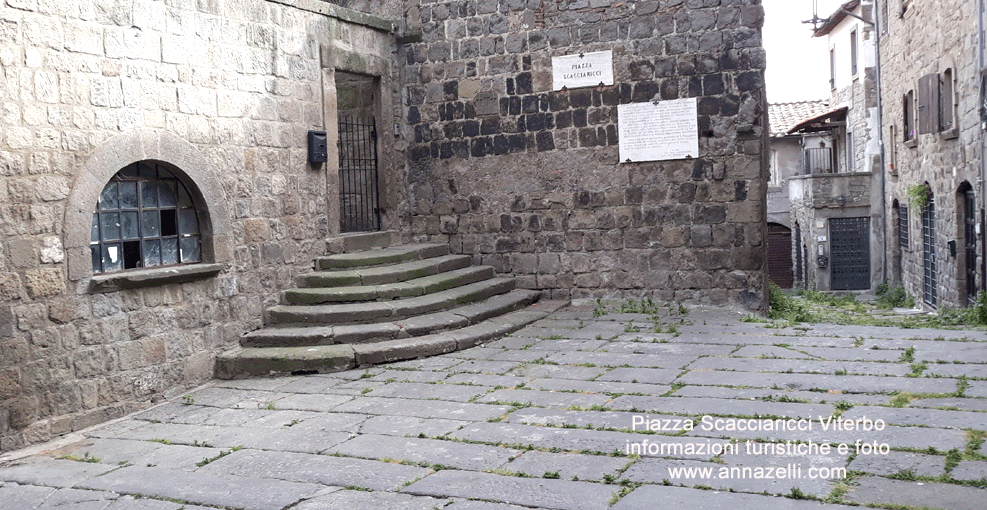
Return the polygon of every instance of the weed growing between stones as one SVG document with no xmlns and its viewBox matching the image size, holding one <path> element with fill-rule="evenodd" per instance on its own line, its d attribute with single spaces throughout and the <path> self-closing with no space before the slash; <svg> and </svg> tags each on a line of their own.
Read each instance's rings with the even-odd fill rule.
<svg viewBox="0 0 987 510">
<path fill-rule="evenodd" d="M 915 301 L 913 296 L 909 295 L 901 284 L 889 285 L 886 281 L 876 288 L 876 293 L 878 297 L 877 306 L 878 309 L 887 310 L 895 308 L 915 308 Z"/>
</svg>

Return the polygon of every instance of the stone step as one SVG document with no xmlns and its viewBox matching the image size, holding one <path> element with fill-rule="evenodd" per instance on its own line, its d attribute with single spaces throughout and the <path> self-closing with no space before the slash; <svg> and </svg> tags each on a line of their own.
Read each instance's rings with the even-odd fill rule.
<svg viewBox="0 0 987 510">
<path fill-rule="evenodd" d="M 529 324 L 545 317 L 562 307 L 568 305 L 568 301 L 542 301 L 533 305 L 456 330 L 416 337 L 397 339 L 365 344 L 342 344 L 290 347 L 241 348 L 217 355 L 215 374 L 217 378 L 226 379 L 275 374 L 329 372 L 344 370 L 364 365 L 396 361 L 434 355 L 472 347 L 494 338 L 516 331 Z"/>
<path fill-rule="evenodd" d="M 364 251 L 389 247 L 400 242 L 400 234 L 396 231 L 377 231 L 375 232 L 364 232 L 344 234 L 333 238 L 327 239 L 326 246 L 328 253 L 339 253 Z"/>
<path fill-rule="evenodd" d="M 314 288 L 292 289 L 283 292 L 283 301 L 288 304 L 297 305 L 311 305 L 315 304 L 387 300 L 420 296 L 474 283 L 494 277 L 494 269 L 489 266 L 472 266 L 395 283 L 326 288 Z"/>
<path fill-rule="evenodd" d="M 246 334 L 239 343 L 244 347 L 288 347 L 350 343 L 368 343 L 420 336 L 476 324 L 497 316 L 512 312 L 532 304 L 539 298 L 539 292 L 530 290 L 517 289 L 510 292 L 494 296 L 483 301 L 462 306 L 446 311 L 423 315 L 400 320 L 368 324 L 325 326 L 306 326 L 268 327 Z"/>
<path fill-rule="evenodd" d="M 314 272 L 299 276 L 299 285 L 307 288 L 326 287 L 333 287 L 388 284 L 429 276 L 470 266 L 471 258 L 465 255 L 445 255 L 436 257 L 384 266 L 359 269 Z"/>
<path fill-rule="evenodd" d="M 322 257 L 316 259 L 316 268 L 323 270 L 350 269 L 361 267 L 368 267 L 392 264 L 397 264 L 403 262 L 447 255 L 449 251 L 448 245 L 440 244 L 410 244 L 365 251 L 341 253 Z"/>
<path fill-rule="evenodd" d="M 514 289 L 515 281 L 510 278 L 493 278 L 417 297 L 389 301 L 378 301 L 354 303 L 311 305 L 279 305 L 268 309 L 266 323 L 270 325 L 278 324 L 295 326 L 316 324 L 329 325 L 392 321 L 448 309 L 508 292 Z"/>
</svg>

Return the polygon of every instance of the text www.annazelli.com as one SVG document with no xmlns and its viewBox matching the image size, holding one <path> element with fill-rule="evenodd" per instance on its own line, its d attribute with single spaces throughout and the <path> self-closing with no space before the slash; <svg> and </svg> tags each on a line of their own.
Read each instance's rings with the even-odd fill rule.
<svg viewBox="0 0 987 510">
<path fill-rule="evenodd" d="M 668 474 L 671 479 L 800 479 L 806 478 L 811 479 L 845 479 L 847 472 L 846 468 L 812 467 L 803 470 L 801 464 L 792 463 L 784 466 L 751 467 L 745 466 L 722 466 L 718 468 L 708 467 L 667 467 Z"/>
</svg>

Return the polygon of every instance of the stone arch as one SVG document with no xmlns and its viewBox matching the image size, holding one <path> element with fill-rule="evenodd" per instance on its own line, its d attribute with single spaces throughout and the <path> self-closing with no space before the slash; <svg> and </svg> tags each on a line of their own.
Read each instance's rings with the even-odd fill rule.
<svg viewBox="0 0 987 510">
<path fill-rule="evenodd" d="M 233 249 L 231 218 L 224 191 L 211 166 L 192 144 L 170 132 L 151 129 L 139 129 L 134 131 L 114 136 L 101 143 L 91 154 L 77 175 L 66 207 L 63 239 L 68 259 L 69 279 L 75 281 L 92 276 L 91 258 L 89 253 L 90 229 L 93 210 L 100 193 L 106 184 L 118 171 L 135 162 L 149 160 L 168 164 L 184 182 L 202 212 L 199 222 L 203 232 L 202 245 L 202 257 L 205 262 L 225 263 L 231 260 Z"/>
</svg>

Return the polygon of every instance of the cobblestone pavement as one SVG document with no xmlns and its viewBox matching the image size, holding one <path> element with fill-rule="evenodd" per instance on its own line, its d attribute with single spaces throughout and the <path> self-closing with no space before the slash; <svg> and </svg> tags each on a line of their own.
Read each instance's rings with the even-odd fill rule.
<svg viewBox="0 0 987 510">
<path fill-rule="evenodd" d="M 4 509 L 41 508 L 191 510 L 209 506 L 242 509 L 399 509 L 502 510 L 523 508 L 624 510 L 660 508 L 765 509 L 839 508 L 868 504 L 891 508 L 983 509 L 987 500 L 987 464 L 987 332 L 816 325 L 775 329 L 739 320 L 743 315 L 721 310 L 663 310 L 658 314 L 611 314 L 595 317 L 593 306 L 567 308 L 510 336 L 477 348 L 430 358 L 332 374 L 215 382 L 133 416 L 88 431 L 68 441 L 6 454 L 0 467 L 0 500 Z"/>
</svg>

